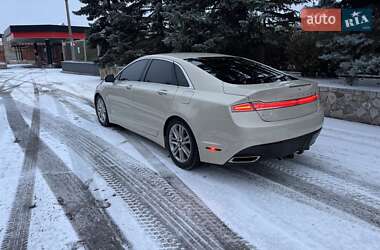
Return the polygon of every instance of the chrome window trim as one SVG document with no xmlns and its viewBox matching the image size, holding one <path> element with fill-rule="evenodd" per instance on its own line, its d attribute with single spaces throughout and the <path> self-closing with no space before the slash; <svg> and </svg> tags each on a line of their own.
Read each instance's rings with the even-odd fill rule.
<svg viewBox="0 0 380 250">
<path fill-rule="evenodd" d="M 180 86 L 177 87 L 188 88 L 195 89 L 187 73 L 182 66 L 183 65 L 181 65 L 178 63 L 174 61 L 173 60 L 174 64 L 175 64 L 180 68 L 186 79 L 189 85 L 188 87 Z"/>
</svg>

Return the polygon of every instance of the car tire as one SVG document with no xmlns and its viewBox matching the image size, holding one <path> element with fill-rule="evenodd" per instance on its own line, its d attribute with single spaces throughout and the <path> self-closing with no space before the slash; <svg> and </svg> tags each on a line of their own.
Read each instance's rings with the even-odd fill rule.
<svg viewBox="0 0 380 250">
<path fill-rule="evenodd" d="M 110 125 L 111 125 L 109 121 L 107 109 L 104 101 L 102 97 L 98 95 L 96 98 L 95 105 L 96 113 L 100 124 L 105 127 L 110 127 Z"/>
<path fill-rule="evenodd" d="M 169 123 L 165 132 L 165 145 L 169 153 L 171 158 L 176 165 L 181 168 L 186 170 L 190 170 L 195 168 L 199 166 L 200 164 L 199 152 L 195 138 L 189 126 L 183 121 L 179 119 L 175 119 Z M 175 136 L 176 132 L 178 137 Z"/>
</svg>

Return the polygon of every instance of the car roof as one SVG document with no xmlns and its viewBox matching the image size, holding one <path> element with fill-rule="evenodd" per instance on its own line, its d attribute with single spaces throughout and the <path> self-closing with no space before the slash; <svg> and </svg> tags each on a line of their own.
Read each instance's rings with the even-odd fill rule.
<svg viewBox="0 0 380 250">
<path fill-rule="evenodd" d="M 233 57 L 229 55 L 228 55 L 213 53 L 204 53 L 186 52 L 188 53 L 185 52 L 181 53 L 174 53 L 158 54 L 145 56 L 144 58 L 157 58 L 162 57 L 160 58 L 177 59 L 182 59 L 182 60 L 191 58 L 210 57 Z"/>
</svg>

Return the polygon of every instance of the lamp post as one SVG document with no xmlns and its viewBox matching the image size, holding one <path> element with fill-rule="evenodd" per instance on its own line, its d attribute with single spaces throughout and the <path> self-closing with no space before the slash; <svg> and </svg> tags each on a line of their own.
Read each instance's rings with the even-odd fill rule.
<svg viewBox="0 0 380 250">
<path fill-rule="evenodd" d="M 70 16 L 68 0 L 65 0 L 66 11 L 68 27 L 69 38 L 71 51 L 71 58 L 74 62 L 76 60 L 74 46 L 74 41 L 72 31 Z"/>
</svg>

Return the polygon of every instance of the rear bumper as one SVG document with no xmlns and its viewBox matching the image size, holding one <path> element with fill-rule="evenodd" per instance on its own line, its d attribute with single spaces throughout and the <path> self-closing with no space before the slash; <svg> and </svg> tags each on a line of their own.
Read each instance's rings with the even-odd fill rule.
<svg viewBox="0 0 380 250">
<path fill-rule="evenodd" d="M 219 165 L 223 165 L 228 162 L 236 155 L 246 152 L 251 153 L 253 152 L 265 154 L 263 158 L 270 157 L 280 157 L 291 154 L 302 149 L 305 144 L 301 141 L 310 134 L 317 133 L 322 127 L 324 116 L 321 108 L 318 111 L 306 116 L 298 118 L 274 122 L 263 122 L 256 112 L 251 112 L 248 114 L 234 114 L 231 124 L 226 120 L 225 122 L 211 123 L 213 127 L 207 127 L 203 129 L 201 134 L 197 134 L 197 138 L 203 138 L 203 140 L 197 142 L 201 160 L 203 162 Z M 218 152 L 210 152 L 205 149 L 210 146 L 216 146 L 222 150 Z M 312 144 L 313 140 L 309 142 L 309 146 Z M 247 115 L 251 116 L 247 120 Z"/>
<path fill-rule="evenodd" d="M 260 159 L 275 158 L 279 158 L 287 156 L 296 152 L 301 151 L 308 150 L 312 144 L 314 144 L 321 131 L 320 129 L 311 133 L 294 138 L 278 142 L 272 143 L 253 146 L 247 148 L 242 150 L 232 157 L 237 157 L 260 156 Z"/>
</svg>

